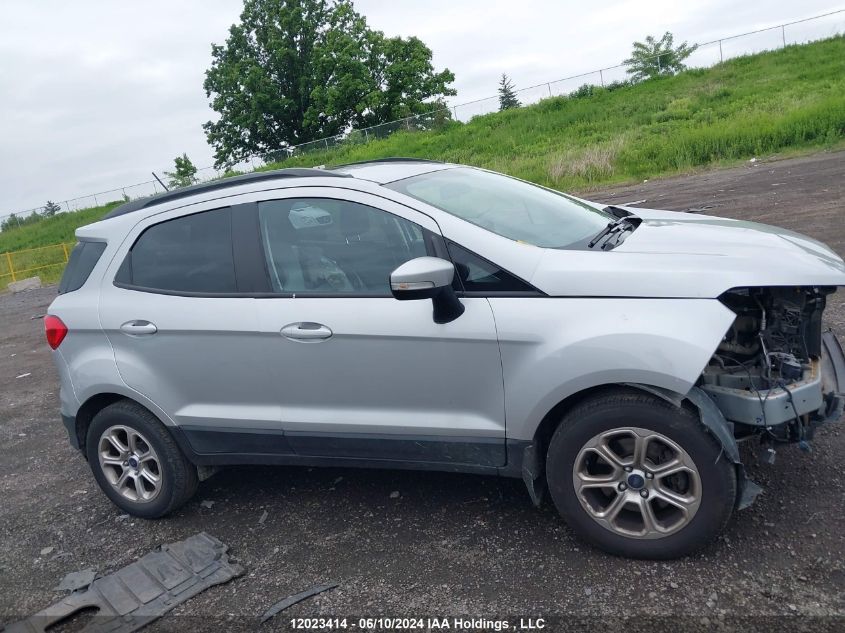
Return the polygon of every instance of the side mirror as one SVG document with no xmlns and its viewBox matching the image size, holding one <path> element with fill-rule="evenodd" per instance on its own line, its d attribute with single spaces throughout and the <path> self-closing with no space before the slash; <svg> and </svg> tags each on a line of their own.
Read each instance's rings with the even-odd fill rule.
<svg viewBox="0 0 845 633">
<path fill-rule="evenodd" d="M 420 257 L 408 261 L 396 268 L 390 275 L 391 293 L 398 300 L 432 299 L 434 308 L 434 321 L 438 323 L 447 323 L 459 317 L 466 310 L 455 294 L 451 286 L 455 272 L 454 266 L 451 262 L 435 257 Z"/>
</svg>

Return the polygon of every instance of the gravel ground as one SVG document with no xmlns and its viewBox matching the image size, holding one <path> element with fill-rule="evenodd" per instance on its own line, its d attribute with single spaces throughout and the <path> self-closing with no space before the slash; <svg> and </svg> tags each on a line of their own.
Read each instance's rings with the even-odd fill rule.
<svg viewBox="0 0 845 633">
<path fill-rule="evenodd" d="M 839 425 L 820 430 L 809 455 L 792 446 L 781 449 L 774 466 L 751 465 L 752 475 L 766 490 L 752 508 L 736 514 L 721 539 L 696 556 L 673 562 L 632 561 L 608 556 L 578 541 L 548 503 L 538 510 L 531 505 L 521 481 L 439 473 L 286 467 L 228 468 L 201 484 L 196 498 L 167 520 L 143 521 L 123 516 L 98 490 L 82 457 L 70 448 L 58 416 L 57 379 L 42 332 L 41 316 L 56 292 L 53 287 L 0 299 L 0 625 L 38 611 L 62 597 L 53 589 L 67 572 L 93 567 L 105 574 L 129 563 L 157 546 L 204 530 L 222 540 L 247 573 L 239 579 L 208 590 L 180 606 L 148 630 L 220 628 L 287 628 L 295 616 L 356 616 L 376 617 L 382 615 L 506 617 L 511 629 L 543 617 L 547 629 L 668 630 L 713 628 L 845 630 L 845 540 L 845 476 L 841 467 L 845 435 Z M 841 217 L 845 178 L 845 152 L 778 161 L 760 161 L 740 167 L 585 194 L 593 198 L 620 203 L 646 199 L 642 206 L 682 210 L 707 208 L 705 213 L 768 222 L 818 237 L 845 255 L 845 225 Z M 331 580 L 340 587 L 288 609 L 271 623 L 259 626 L 255 617 L 281 598 Z M 830 298 L 829 323 L 845 333 L 845 304 L 841 293 Z"/>
</svg>

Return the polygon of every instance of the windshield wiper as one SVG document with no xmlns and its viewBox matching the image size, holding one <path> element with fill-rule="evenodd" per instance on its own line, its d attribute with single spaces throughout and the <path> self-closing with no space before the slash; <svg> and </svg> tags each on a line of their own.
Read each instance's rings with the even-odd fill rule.
<svg viewBox="0 0 845 633">
<path fill-rule="evenodd" d="M 608 235 L 623 228 L 632 228 L 636 226 L 633 219 L 629 216 L 625 216 L 612 221 L 593 238 L 588 244 L 588 248 L 592 248 Z M 624 227 L 625 223 L 629 223 L 630 227 Z"/>
</svg>

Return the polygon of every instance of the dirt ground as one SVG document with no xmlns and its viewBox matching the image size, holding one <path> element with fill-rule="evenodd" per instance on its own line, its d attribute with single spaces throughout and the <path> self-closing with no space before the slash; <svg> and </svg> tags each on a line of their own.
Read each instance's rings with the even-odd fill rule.
<svg viewBox="0 0 845 633">
<path fill-rule="evenodd" d="M 467 475 L 371 470 L 248 467 L 227 469 L 201 484 L 196 498 L 168 519 L 147 522 L 123 516 L 96 487 L 84 459 L 70 447 L 58 416 L 58 383 L 39 320 L 55 294 L 55 287 L 0 298 L 0 626 L 38 611 L 62 597 L 53 589 L 66 573 L 91 567 L 108 574 L 158 546 L 205 530 L 230 546 L 230 554 L 247 569 L 245 575 L 190 599 L 148 630 L 235 628 L 270 630 L 287 627 L 294 616 L 356 616 L 376 617 L 382 615 L 505 617 L 511 629 L 530 618 L 545 618 L 546 631 L 579 628 L 674 630 L 724 628 L 845 630 L 845 470 L 845 432 L 840 424 L 820 430 L 809 454 L 793 446 L 782 448 L 774 466 L 752 465 L 751 474 L 766 490 L 751 509 L 736 513 L 722 538 L 697 556 L 673 562 L 630 561 L 609 556 L 578 541 L 548 503 L 538 511 L 531 504 L 521 481 Z M 646 199 L 642 206 L 680 210 L 703 209 L 709 214 L 762 221 L 800 231 L 825 241 L 845 256 L 845 152 L 778 161 L 758 161 L 740 167 L 584 194 L 596 199 L 621 203 Z M 329 581 L 339 582 L 338 588 L 290 608 L 273 621 L 259 626 L 256 617 L 281 598 Z M 828 323 L 845 333 L 845 299 L 841 293 L 831 297 Z"/>
</svg>

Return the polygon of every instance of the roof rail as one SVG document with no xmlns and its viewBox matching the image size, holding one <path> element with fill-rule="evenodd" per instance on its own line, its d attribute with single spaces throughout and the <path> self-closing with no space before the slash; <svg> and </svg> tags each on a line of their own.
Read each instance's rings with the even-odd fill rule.
<svg viewBox="0 0 845 633">
<path fill-rule="evenodd" d="M 287 168 L 239 175 L 190 186 L 131 201 L 117 207 L 105 215 L 103 219 L 108 219 L 188 196 L 250 183 L 289 178 L 316 177 L 352 177 L 348 174 L 333 173 L 323 169 L 309 168 Z"/>
</svg>

